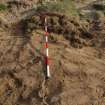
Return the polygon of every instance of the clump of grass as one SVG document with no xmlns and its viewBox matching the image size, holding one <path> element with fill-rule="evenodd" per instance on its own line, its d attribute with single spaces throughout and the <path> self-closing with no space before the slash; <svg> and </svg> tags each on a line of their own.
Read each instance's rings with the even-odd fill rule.
<svg viewBox="0 0 105 105">
<path fill-rule="evenodd" d="M 63 11 L 63 9 L 59 3 L 55 3 L 51 2 L 52 3 L 47 2 L 47 3 L 39 5 L 37 8 L 37 11 L 40 12 L 59 12 Z"/>
<path fill-rule="evenodd" d="M 105 11 L 105 5 L 103 4 L 95 4 L 94 3 L 93 8 L 97 10 Z"/>
<path fill-rule="evenodd" d="M 105 15 L 103 11 L 92 11 L 94 12 L 84 13 L 85 14 L 80 13 L 80 14 L 81 19 L 92 20 L 90 19 L 94 20 L 98 20 L 104 18 Z"/>
<path fill-rule="evenodd" d="M 73 16 L 74 14 L 74 16 L 78 15 L 78 11 L 76 9 L 74 4 L 72 0 L 61 0 L 63 1 L 51 2 L 47 2 L 38 6 L 37 9 L 38 12 L 46 12 L 44 11 L 49 12 L 55 12 L 62 13 L 68 16 Z"/>
<path fill-rule="evenodd" d="M 7 6 L 3 4 L 0 4 L 0 11 L 3 11 L 7 9 Z"/>
<path fill-rule="evenodd" d="M 73 0 L 62 0 L 62 2 L 60 3 L 63 9 L 64 9 L 64 13 L 69 16 L 77 16 L 78 15 L 78 11 L 75 7 Z"/>
</svg>

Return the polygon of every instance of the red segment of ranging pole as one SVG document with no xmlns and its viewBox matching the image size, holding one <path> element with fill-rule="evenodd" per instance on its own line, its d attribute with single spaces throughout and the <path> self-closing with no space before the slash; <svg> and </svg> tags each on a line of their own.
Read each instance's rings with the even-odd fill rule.
<svg viewBox="0 0 105 105">
<path fill-rule="evenodd" d="M 49 55 L 48 42 L 48 33 L 49 35 L 48 31 L 47 22 L 47 18 L 45 16 L 45 41 L 46 53 L 45 61 L 46 65 L 46 74 L 49 79 L 51 76 L 49 68 Z"/>
</svg>

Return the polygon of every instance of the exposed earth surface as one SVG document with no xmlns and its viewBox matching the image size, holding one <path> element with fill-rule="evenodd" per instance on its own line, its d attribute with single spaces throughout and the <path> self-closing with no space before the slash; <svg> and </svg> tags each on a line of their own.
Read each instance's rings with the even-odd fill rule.
<svg viewBox="0 0 105 105">
<path fill-rule="evenodd" d="M 91 19 L 86 19 L 82 20 L 78 17 L 70 17 L 59 14 L 47 13 L 48 22 L 49 40 L 49 62 L 51 75 L 51 79 L 46 79 L 45 71 L 46 71 L 44 59 L 45 51 L 44 43 L 45 41 L 43 19 L 38 16 L 31 16 L 27 19 L 27 14 L 26 11 L 31 9 L 37 1 L 35 0 L 17 0 L 19 4 L 13 3 L 12 0 L 0 0 L 0 3 L 5 4 L 9 9 L 5 11 L 0 11 L 0 105 L 105 105 L 105 22 L 104 15 L 102 15 L 95 20 Z M 80 11 L 94 2 L 90 1 L 91 0 L 82 3 L 75 0 L 75 4 Z M 22 15 L 23 11 L 26 15 Z"/>
</svg>

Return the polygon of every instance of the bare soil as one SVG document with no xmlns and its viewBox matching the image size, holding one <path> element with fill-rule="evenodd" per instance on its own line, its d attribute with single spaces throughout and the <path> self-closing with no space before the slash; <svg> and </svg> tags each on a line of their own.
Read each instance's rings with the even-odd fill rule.
<svg viewBox="0 0 105 105">
<path fill-rule="evenodd" d="M 13 21 L 7 24 L 5 20 L 10 19 L 10 13 L 13 17 L 13 13 L 7 11 L 7 13 L 0 13 L 0 20 L 4 23 L 0 25 L 0 105 L 105 105 L 105 41 L 104 39 L 105 35 L 104 20 L 99 21 L 99 23 L 96 21 L 92 23 L 88 23 L 91 28 L 93 37 L 88 40 L 80 34 L 79 40 L 83 39 L 88 42 L 93 44 L 76 48 L 71 45 L 76 44 L 80 47 L 80 44 L 74 41 L 73 43 L 62 35 L 58 35 L 58 33 L 49 33 L 54 40 L 50 40 L 49 47 L 49 54 L 50 60 L 49 65 L 50 63 L 51 78 L 46 80 L 45 77 L 45 71 L 44 56 L 45 52 L 44 43 L 44 31 L 41 29 L 35 29 L 28 34 L 25 34 L 22 29 L 23 28 L 21 24 L 16 24 L 15 25 Z M 17 16 L 14 20 L 16 19 L 15 23 L 18 21 Z M 9 13 L 9 16 L 4 14 Z M 96 25 L 98 27 L 92 28 Z M 85 26 L 85 24 L 81 26 Z M 83 27 L 82 28 L 84 31 Z"/>
</svg>

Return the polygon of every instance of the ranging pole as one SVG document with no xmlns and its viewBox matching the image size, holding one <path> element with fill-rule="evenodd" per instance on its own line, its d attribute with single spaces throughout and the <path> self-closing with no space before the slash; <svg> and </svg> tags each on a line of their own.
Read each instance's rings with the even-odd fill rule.
<svg viewBox="0 0 105 105">
<path fill-rule="evenodd" d="M 48 42 L 48 33 L 49 35 L 48 30 L 47 21 L 47 17 L 45 17 L 45 42 L 46 54 L 45 60 L 46 66 L 46 74 L 47 78 L 50 78 L 51 77 L 49 65 L 49 55 Z"/>
</svg>

